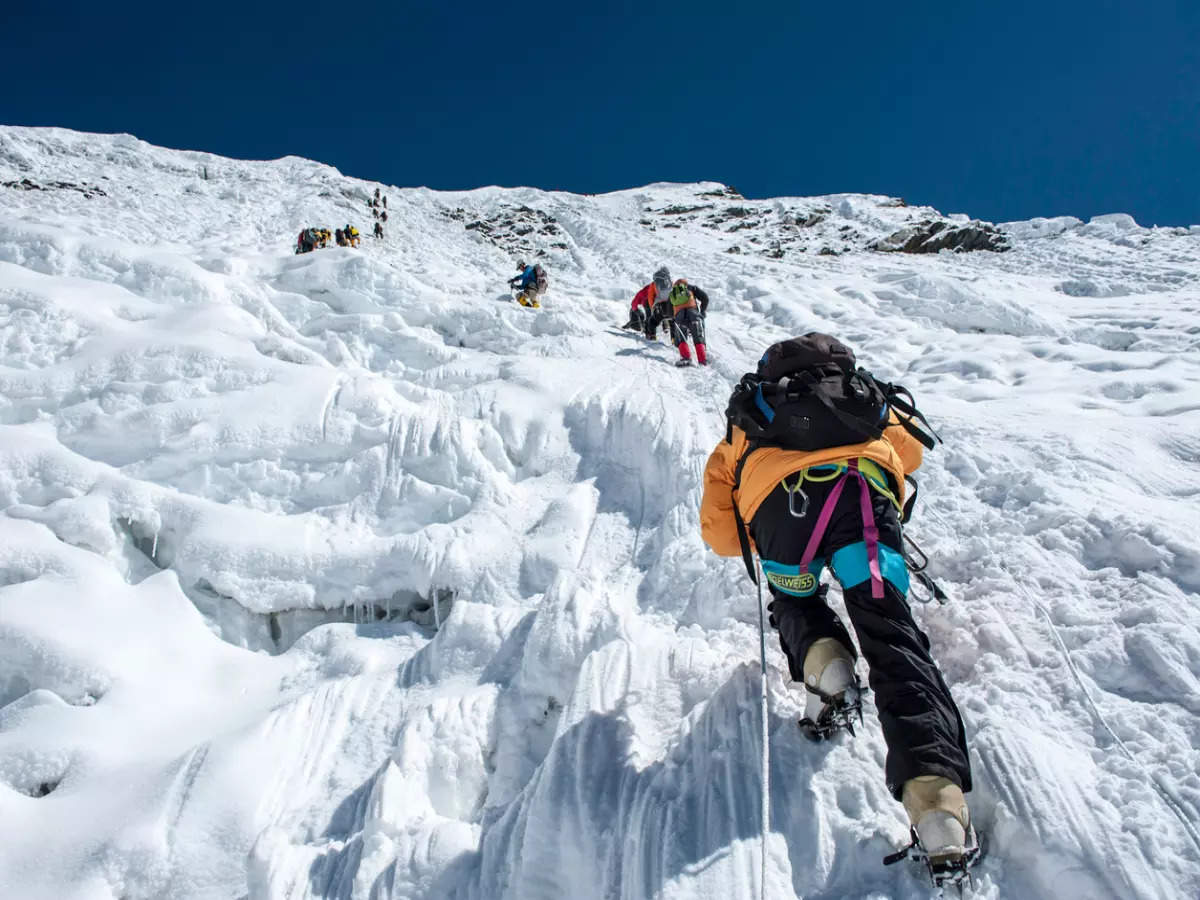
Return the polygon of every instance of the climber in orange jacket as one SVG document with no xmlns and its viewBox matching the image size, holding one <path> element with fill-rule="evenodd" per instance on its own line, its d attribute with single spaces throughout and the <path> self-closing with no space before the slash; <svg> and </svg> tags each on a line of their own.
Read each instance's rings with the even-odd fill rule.
<svg viewBox="0 0 1200 900">
<path fill-rule="evenodd" d="M 905 508 L 906 477 L 922 464 L 924 445 L 932 447 L 935 440 L 914 426 L 914 416 L 924 422 L 904 390 L 878 382 L 858 367 L 849 348 L 827 335 L 812 333 L 773 345 L 731 395 L 726 436 L 711 453 L 705 469 L 700 521 L 703 540 L 720 556 L 743 556 L 749 569 L 754 549 L 772 597 L 769 609 L 793 678 L 807 691 L 802 729 L 814 741 L 829 737 L 861 718 L 861 685 L 855 673 L 856 646 L 838 615 L 826 604 L 822 573 L 827 564 L 842 587 L 844 602 L 866 662 L 888 752 L 884 771 L 889 789 L 905 806 L 933 872 L 960 878 L 977 852 L 964 795 L 972 786 L 963 720 L 907 602 L 909 579 L 900 517 Z"/>
</svg>

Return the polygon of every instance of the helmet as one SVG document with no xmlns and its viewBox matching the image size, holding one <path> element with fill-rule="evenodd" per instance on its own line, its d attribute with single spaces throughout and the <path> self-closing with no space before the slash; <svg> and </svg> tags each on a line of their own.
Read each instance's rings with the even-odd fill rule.
<svg viewBox="0 0 1200 900">
<path fill-rule="evenodd" d="M 526 262 L 523 260 L 519 260 L 516 265 L 517 269 L 523 270 L 526 266 Z"/>
<path fill-rule="evenodd" d="M 655 272 L 653 280 L 655 287 L 659 294 L 664 295 L 671 289 L 671 281 L 670 274 L 665 266 Z"/>
</svg>

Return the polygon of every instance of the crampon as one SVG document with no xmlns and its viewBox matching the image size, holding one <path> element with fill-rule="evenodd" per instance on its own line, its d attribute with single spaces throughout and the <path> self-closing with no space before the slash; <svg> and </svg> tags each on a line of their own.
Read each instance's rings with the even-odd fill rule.
<svg viewBox="0 0 1200 900">
<path fill-rule="evenodd" d="M 967 833 L 967 844 L 961 856 L 956 856 L 950 859 L 932 859 L 920 842 L 915 827 L 910 829 L 911 844 L 884 858 L 883 865 L 889 866 L 906 859 L 925 864 L 932 884 L 937 889 L 939 898 L 945 896 L 946 887 L 955 887 L 959 898 L 966 896 L 965 889 L 973 888 L 974 884 L 969 870 L 981 860 L 981 847 L 973 825 Z"/>
<path fill-rule="evenodd" d="M 815 721 L 808 716 L 800 719 L 798 723 L 805 736 L 810 740 L 817 742 L 826 740 L 843 730 L 854 736 L 855 732 L 854 723 L 863 721 L 862 706 L 862 695 L 865 689 L 856 676 L 853 685 L 837 695 L 829 695 L 810 685 L 805 685 L 806 690 L 820 698 L 824 705 Z"/>
</svg>

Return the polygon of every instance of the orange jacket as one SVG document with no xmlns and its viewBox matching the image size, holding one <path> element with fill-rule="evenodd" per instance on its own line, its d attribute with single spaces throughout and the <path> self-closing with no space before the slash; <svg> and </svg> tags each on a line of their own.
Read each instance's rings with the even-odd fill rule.
<svg viewBox="0 0 1200 900">
<path fill-rule="evenodd" d="M 881 439 L 856 444 L 813 451 L 796 451 L 765 447 L 756 449 L 744 465 L 736 500 L 743 521 L 749 523 L 761 504 L 775 487 L 786 477 L 808 467 L 867 457 L 895 476 L 897 501 L 903 506 L 906 486 L 904 476 L 920 467 L 923 456 L 923 446 L 900 425 L 894 411 Z M 747 439 L 741 428 L 733 427 L 732 442 L 721 441 L 709 457 L 704 474 L 704 488 L 700 512 L 702 538 L 713 551 L 722 556 L 739 556 L 741 551 L 733 509 L 734 498 L 732 491 L 737 463 L 747 449 Z"/>
<path fill-rule="evenodd" d="M 633 299 L 631 306 L 631 310 L 635 310 L 641 305 L 645 305 L 647 312 L 651 310 L 655 304 L 657 299 L 657 289 L 654 283 L 652 282 L 640 290 Z"/>
</svg>

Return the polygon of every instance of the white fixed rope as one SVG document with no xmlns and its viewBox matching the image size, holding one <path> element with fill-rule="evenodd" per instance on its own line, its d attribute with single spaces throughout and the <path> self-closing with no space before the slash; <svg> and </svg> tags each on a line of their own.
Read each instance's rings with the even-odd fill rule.
<svg viewBox="0 0 1200 900">
<path fill-rule="evenodd" d="M 765 900 L 767 893 L 766 883 L 767 869 L 767 844 L 770 827 L 770 799 L 769 776 L 770 757 L 769 748 L 769 706 L 768 677 L 766 655 L 766 632 L 762 585 L 762 568 L 758 566 L 757 578 L 759 623 L 760 629 L 760 703 L 761 737 L 761 841 L 760 900 Z"/>
</svg>

